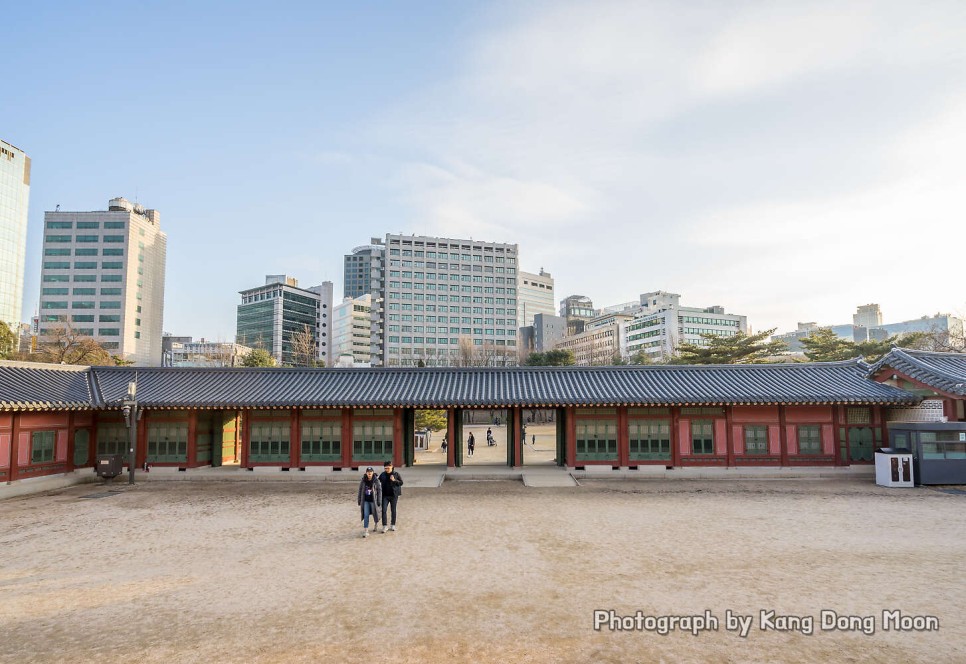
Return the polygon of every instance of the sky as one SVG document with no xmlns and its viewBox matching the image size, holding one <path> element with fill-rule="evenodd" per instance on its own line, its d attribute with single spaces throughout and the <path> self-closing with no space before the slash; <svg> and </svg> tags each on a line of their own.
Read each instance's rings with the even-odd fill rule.
<svg viewBox="0 0 966 664">
<path fill-rule="evenodd" d="M 722 305 L 727 312 L 746 315 L 753 330 L 793 331 L 797 322 L 848 323 L 858 304 L 879 303 L 887 323 L 943 312 L 966 315 L 963 241 L 966 218 L 966 2 L 659 2 L 639 1 L 215 2 L 92 2 L 13 3 L 2 11 L 0 136 L 32 157 L 24 317 L 37 311 L 44 210 L 105 210 L 109 199 L 120 195 L 159 211 L 168 242 L 164 330 L 177 335 L 233 341 L 238 291 L 262 285 L 266 274 L 289 274 L 306 288 L 330 279 L 340 301 L 344 254 L 389 232 L 518 243 L 521 270 L 553 274 L 557 301 L 571 294 L 587 295 L 600 307 L 635 300 L 645 291 L 679 292 L 684 306 Z"/>
</svg>

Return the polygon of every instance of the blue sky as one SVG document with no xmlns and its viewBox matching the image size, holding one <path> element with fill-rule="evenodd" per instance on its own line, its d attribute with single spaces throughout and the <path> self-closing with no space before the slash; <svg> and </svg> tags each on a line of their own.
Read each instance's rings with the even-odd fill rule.
<svg viewBox="0 0 966 664">
<path fill-rule="evenodd" d="M 525 271 L 549 270 L 557 281 L 557 298 L 581 292 L 601 306 L 632 300 L 641 292 L 660 289 L 681 293 L 683 303 L 745 313 L 754 329 L 793 329 L 797 321 L 848 322 L 857 304 L 880 302 L 888 323 L 940 311 L 966 314 L 961 273 L 966 164 L 966 6 L 961 3 L 724 3 L 602 2 L 236 3 L 24 3 L 4 9 L 3 79 L 7 97 L 0 107 L 0 136 L 33 157 L 25 316 L 37 309 L 43 211 L 104 209 L 109 198 L 121 195 L 158 210 L 169 238 L 164 329 L 174 334 L 232 340 L 239 291 L 262 283 L 265 274 L 289 273 L 307 287 L 330 279 L 341 296 L 343 255 L 372 237 L 397 232 L 518 242 Z"/>
</svg>

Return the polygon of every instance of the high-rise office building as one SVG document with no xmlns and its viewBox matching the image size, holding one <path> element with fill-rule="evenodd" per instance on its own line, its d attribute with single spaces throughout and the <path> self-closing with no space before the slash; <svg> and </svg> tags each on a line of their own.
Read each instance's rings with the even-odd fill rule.
<svg viewBox="0 0 966 664">
<path fill-rule="evenodd" d="M 18 330 L 21 323 L 27 229 L 27 219 L 30 182 L 31 161 L 22 150 L 0 140 L 0 321 L 6 322 L 12 330 Z"/>
<path fill-rule="evenodd" d="M 39 342 L 50 340 L 54 326 L 69 326 L 74 333 L 93 338 L 110 353 L 141 366 L 160 366 L 162 358 L 162 338 L 166 258 L 166 234 L 160 230 L 160 212 L 132 204 L 124 198 L 110 199 L 107 211 L 72 212 L 59 211 L 45 212 L 41 286 Z"/>
<path fill-rule="evenodd" d="M 334 307 L 332 319 L 332 344 L 333 361 L 337 363 L 345 361 L 349 366 L 366 365 L 370 364 L 371 350 L 370 344 L 371 326 L 371 294 L 366 294 L 357 298 L 346 297 L 342 303 Z"/>
<path fill-rule="evenodd" d="M 377 269 L 381 264 L 385 249 L 380 238 L 372 238 L 370 244 L 354 248 L 351 254 L 344 256 L 344 283 L 343 296 L 349 298 L 356 298 L 372 292 L 372 269 L 374 259 Z"/>
<path fill-rule="evenodd" d="M 324 282 L 320 285 L 306 289 L 300 288 L 296 279 L 285 275 L 267 275 L 263 286 L 240 291 L 242 302 L 237 309 L 236 343 L 253 348 L 267 350 L 281 366 L 308 366 L 315 363 L 331 367 L 330 329 L 333 291 L 332 282 Z"/>
<path fill-rule="evenodd" d="M 372 359 L 373 365 L 406 366 L 512 365 L 517 363 L 517 283 L 518 245 L 470 240 L 387 234 L 384 266 L 373 264 Z"/>
<path fill-rule="evenodd" d="M 554 281 L 550 273 L 544 271 L 541 267 L 540 274 L 535 274 L 521 271 L 518 276 L 518 327 L 526 327 L 534 325 L 534 317 L 537 313 L 552 316 L 556 314 L 554 294 Z"/>
</svg>

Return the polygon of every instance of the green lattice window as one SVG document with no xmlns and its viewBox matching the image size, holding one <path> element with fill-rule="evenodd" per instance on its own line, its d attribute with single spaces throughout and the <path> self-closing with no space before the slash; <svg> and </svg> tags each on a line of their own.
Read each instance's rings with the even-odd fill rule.
<svg viewBox="0 0 966 664">
<path fill-rule="evenodd" d="M 290 422 L 280 422 L 262 423 L 252 422 L 249 446 L 249 462 L 285 462 L 290 460 Z"/>
<path fill-rule="evenodd" d="M 90 445 L 90 431 L 87 429 L 77 429 L 74 433 L 74 449 L 73 464 L 76 466 L 84 466 L 88 464 Z"/>
<path fill-rule="evenodd" d="M 31 434 L 31 463 L 35 464 L 40 463 L 48 463 L 54 461 L 54 455 L 56 436 L 56 431 L 38 431 Z"/>
<path fill-rule="evenodd" d="M 97 455 L 120 454 L 127 455 L 129 447 L 129 434 L 128 429 L 123 422 L 103 422 L 98 424 L 97 429 Z"/>
<path fill-rule="evenodd" d="M 576 460 L 617 460 L 617 426 L 615 420 L 578 420 L 576 427 Z"/>
<path fill-rule="evenodd" d="M 670 420 L 649 420 L 635 421 L 629 422 L 629 459 L 634 460 L 671 460 Z"/>
<path fill-rule="evenodd" d="M 710 455 L 714 453 L 713 421 L 691 421 L 691 430 L 692 454 L 697 455 Z"/>
<path fill-rule="evenodd" d="M 768 449 L 767 426 L 744 426 L 745 454 L 752 454 L 759 455 L 768 453 Z"/>
<path fill-rule="evenodd" d="M 147 428 L 147 462 L 152 463 L 187 463 L 188 434 L 188 422 L 149 422 Z"/>
<path fill-rule="evenodd" d="M 816 425 L 802 425 L 797 428 L 798 444 L 799 454 L 806 455 L 817 455 L 822 453 L 821 428 Z"/>
<path fill-rule="evenodd" d="M 341 459 L 341 421 L 323 422 L 309 422 L 303 421 L 301 429 L 301 460 L 306 461 L 337 461 Z"/>
<path fill-rule="evenodd" d="M 393 424 L 391 420 L 381 421 L 353 422 L 353 459 L 361 461 L 381 461 L 392 458 L 393 444 Z"/>
</svg>

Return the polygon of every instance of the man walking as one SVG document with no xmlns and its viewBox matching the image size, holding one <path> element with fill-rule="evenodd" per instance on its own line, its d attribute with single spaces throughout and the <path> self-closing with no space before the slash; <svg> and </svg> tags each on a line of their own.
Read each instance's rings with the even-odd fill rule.
<svg viewBox="0 0 966 664">
<path fill-rule="evenodd" d="M 397 499 L 401 494 L 403 481 L 399 473 L 394 470 L 392 460 L 387 460 L 384 465 L 384 471 L 380 474 L 379 479 L 382 491 L 382 519 L 383 523 L 382 532 L 387 533 L 387 507 L 391 507 L 391 525 L 388 526 L 388 530 L 396 531 L 396 521 Z"/>
</svg>

